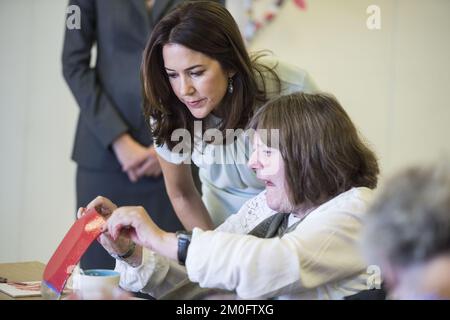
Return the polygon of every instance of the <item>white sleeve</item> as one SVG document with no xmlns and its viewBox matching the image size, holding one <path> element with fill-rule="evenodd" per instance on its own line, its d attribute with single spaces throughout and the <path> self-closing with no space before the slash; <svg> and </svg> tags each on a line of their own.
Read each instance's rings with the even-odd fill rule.
<svg viewBox="0 0 450 320">
<path fill-rule="evenodd" d="M 263 239 L 252 236 L 213 231 L 194 230 L 186 262 L 186 267 L 190 280 L 198 283 L 203 287 L 213 287 L 236 291 L 241 298 L 258 298 L 279 296 L 294 291 L 308 290 L 336 280 L 343 279 L 364 268 L 364 263 L 355 244 L 360 227 L 360 222 L 344 212 L 338 213 L 334 212 L 332 216 L 321 219 L 302 228 L 302 223 L 293 231 L 280 238 Z"/>
<path fill-rule="evenodd" d="M 143 251 L 143 260 L 140 266 L 136 267 L 132 267 L 123 261 L 117 260 L 115 270 L 121 273 L 120 282 L 120 287 L 126 290 L 134 292 L 140 292 L 147 293 L 157 299 L 165 294 L 187 278 L 186 269 L 176 262 L 159 255 L 152 251 L 145 249 Z"/>
<path fill-rule="evenodd" d="M 275 71 L 281 83 L 281 95 L 285 95 L 300 91 L 302 92 L 311 93 L 319 91 L 318 87 L 309 73 L 305 70 L 293 64 L 287 63 L 273 56 L 265 56 L 260 58 L 260 62 L 270 68 L 274 68 Z M 267 81 L 267 89 L 269 96 L 279 95 L 276 84 L 276 82 L 271 73 L 267 73 L 265 76 Z"/>
<path fill-rule="evenodd" d="M 290 94 L 294 92 L 299 91 L 309 93 L 313 93 L 319 90 L 316 84 L 310 74 L 305 70 L 297 66 L 280 61 L 279 60 L 276 70 L 279 76 L 282 83 L 282 94 Z"/>
</svg>

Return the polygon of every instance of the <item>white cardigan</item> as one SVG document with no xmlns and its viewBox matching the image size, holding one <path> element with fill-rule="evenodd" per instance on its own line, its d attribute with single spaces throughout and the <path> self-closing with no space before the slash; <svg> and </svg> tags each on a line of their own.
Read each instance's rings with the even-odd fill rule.
<svg viewBox="0 0 450 320">
<path fill-rule="evenodd" d="M 149 250 L 144 250 L 143 261 L 140 267 L 134 268 L 118 260 L 115 269 L 121 272 L 121 286 L 127 290 L 147 292 L 158 298 L 186 278 L 186 271 L 190 280 L 199 283 L 201 287 L 219 288 L 236 291 L 240 298 L 259 298 L 278 297 L 282 299 L 341 299 L 345 296 L 367 289 L 367 267 L 360 253 L 357 241 L 362 224 L 362 220 L 373 192 L 367 188 L 354 188 L 339 195 L 315 209 L 291 232 L 280 238 L 263 239 L 245 235 L 264 219 L 275 213 L 266 204 L 265 191 L 245 203 L 238 213 L 229 217 L 223 224 L 213 231 L 203 231 L 197 228 L 193 230 L 192 240 L 188 252 L 185 268 Z"/>
</svg>

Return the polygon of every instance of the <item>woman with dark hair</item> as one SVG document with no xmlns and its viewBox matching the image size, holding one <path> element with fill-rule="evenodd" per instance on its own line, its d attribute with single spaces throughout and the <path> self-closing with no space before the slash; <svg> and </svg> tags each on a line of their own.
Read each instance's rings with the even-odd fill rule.
<svg viewBox="0 0 450 320">
<path fill-rule="evenodd" d="M 72 158 L 76 163 L 76 207 L 83 206 L 99 194 L 109 197 L 121 205 L 138 203 L 148 209 L 155 221 L 166 229 L 179 230 L 182 226 L 171 205 L 153 145 L 153 140 L 142 115 L 142 100 L 139 74 L 143 51 L 153 28 L 160 19 L 183 0 L 130 0 L 68 0 L 67 14 L 77 7 L 81 17 L 80 28 L 65 28 L 64 43 L 62 57 L 62 69 L 64 77 L 79 107 L 79 111 L 72 154 Z M 115 261 L 96 243 L 92 244 L 79 262 L 84 269 L 99 268 L 113 268 Z M 92 47 L 96 47 L 95 66 L 91 66 Z"/>
<path fill-rule="evenodd" d="M 174 298 L 198 297 L 199 287 L 191 286 L 189 292 L 181 282 L 197 283 L 203 288 L 218 288 L 236 292 L 242 298 L 340 299 L 366 289 L 368 280 L 367 267 L 359 251 L 358 240 L 365 212 L 372 195 L 372 189 L 376 187 L 379 170 L 375 155 L 361 140 L 353 123 L 334 97 L 323 94 L 294 93 L 271 101 L 257 111 L 249 124 L 255 131 L 253 138 L 253 151 L 248 164 L 265 186 L 265 190 L 245 203 L 236 214 L 231 216 L 214 231 L 206 231 L 195 227 L 191 235 L 184 233 L 181 238 L 156 226 L 142 207 L 117 207 L 106 198 L 97 198 L 87 207 L 96 207 L 109 214 L 100 243 L 112 254 L 127 251 L 130 245 L 134 248 L 126 259 L 117 261 L 116 270 L 121 271 L 121 286 L 133 291 L 139 290 L 150 293 L 158 298 L 171 291 Z M 184 289 L 184 295 L 173 294 L 173 287 Z M 272 143 L 276 135 L 279 143 Z"/>
<path fill-rule="evenodd" d="M 315 87 L 307 73 L 299 68 L 278 62 L 274 58 L 260 54 L 251 58 L 247 52 L 237 25 L 229 12 L 221 4 L 205 1 L 183 3 L 157 24 L 145 49 L 141 71 L 143 86 L 145 115 L 152 124 L 152 130 L 168 193 L 175 211 L 186 229 L 190 230 L 194 227 L 209 229 L 220 224 L 231 214 L 235 213 L 245 202 L 263 190 L 264 186 L 246 165 L 249 154 L 249 144 L 241 134 L 254 112 L 270 98 L 280 94 L 287 94 L 297 91 L 312 91 Z M 192 160 L 199 168 L 199 174 L 202 185 L 202 199 L 194 186 L 188 164 Z M 214 129 L 216 139 L 209 139 L 205 132 L 209 129 Z M 180 142 L 179 137 L 188 137 Z"/>
</svg>

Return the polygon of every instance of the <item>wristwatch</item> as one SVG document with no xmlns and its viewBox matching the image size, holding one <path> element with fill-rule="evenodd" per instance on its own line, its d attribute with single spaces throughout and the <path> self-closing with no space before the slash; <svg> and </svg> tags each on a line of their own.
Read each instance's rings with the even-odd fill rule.
<svg viewBox="0 0 450 320">
<path fill-rule="evenodd" d="M 178 246 L 177 255 L 179 264 L 184 265 L 187 257 L 187 253 L 191 240 L 191 236 L 192 236 L 191 232 L 185 231 L 176 231 L 176 236 L 178 240 Z"/>
<path fill-rule="evenodd" d="M 121 255 L 114 253 L 109 254 L 114 258 L 118 260 L 122 260 L 123 261 L 132 256 L 135 251 L 136 245 L 134 242 L 132 242 L 130 247 L 128 250 L 128 251 Z"/>
</svg>

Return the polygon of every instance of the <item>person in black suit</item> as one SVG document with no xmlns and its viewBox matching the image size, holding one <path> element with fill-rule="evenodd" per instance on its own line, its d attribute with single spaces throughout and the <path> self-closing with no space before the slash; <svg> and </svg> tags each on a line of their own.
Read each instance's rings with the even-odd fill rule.
<svg viewBox="0 0 450 320">
<path fill-rule="evenodd" d="M 80 10 L 80 28 L 71 29 L 66 28 L 62 55 L 63 75 L 79 106 L 80 110 L 73 149 L 72 158 L 77 164 L 76 183 L 76 201 L 77 208 L 85 206 L 98 195 L 106 196 L 122 206 L 140 203 L 158 224 L 165 229 L 173 231 L 184 229 L 174 213 L 166 192 L 160 166 L 154 152 L 153 142 L 149 127 L 145 122 L 141 109 L 141 86 L 139 74 L 143 50 L 155 23 L 182 0 L 70 0 L 68 5 L 76 5 Z M 100 268 L 113 268 L 115 261 L 96 241 L 84 255 L 80 263 L 81 269 Z M 97 53 L 94 67 L 90 67 L 91 51 L 96 44 Z"/>
</svg>

